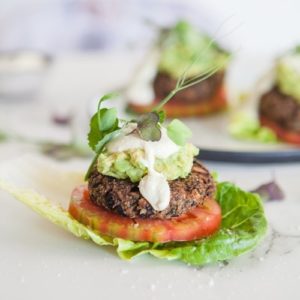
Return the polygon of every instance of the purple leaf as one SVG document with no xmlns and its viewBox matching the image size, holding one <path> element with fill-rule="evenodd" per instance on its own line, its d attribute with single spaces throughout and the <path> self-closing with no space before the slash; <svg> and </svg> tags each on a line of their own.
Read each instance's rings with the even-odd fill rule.
<svg viewBox="0 0 300 300">
<path fill-rule="evenodd" d="M 138 121 L 137 131 L 140 136 L 143 140 L 150 141 L 159 141 L 161 137 L 161 132 L 160 128 L 158 124 L 160 119 L 160 115 L 156 112 L 151 112 L 140 116 L 140 117 Z"/>
<path fill-rule="evenodd" d="M 70 125 L 72 120 L 72 115 L 70 114 L 62 114 L 56 113 L 52 115 L 52 122 L 57 125 L 64 126 Z"/>
<path fill-rule="evenodd" d="M 271 182 L 264 184 L 263 184 L 259 186 L 255 189 L 250 192 L 259 194 L 264 201 L 272 201 L 283 200 L 284 198 L 285 197 L 283 192 L 279 185 L 274 181 L 271 181 Z"/>
</svg>

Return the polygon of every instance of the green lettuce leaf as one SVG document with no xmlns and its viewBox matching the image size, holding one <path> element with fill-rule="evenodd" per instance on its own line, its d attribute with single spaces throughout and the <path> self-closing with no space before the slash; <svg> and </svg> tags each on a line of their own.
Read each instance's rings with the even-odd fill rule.
<svg viewBox="0 0 300 300">
<path fill-rule="evenodd" d="M 226 182 L 218 184 L 216 198 L 222 209 L 223 220 L 220 230 L 215 234 L 210 237 L 196 241 L 186 242 L 155 243 L 143 242 L 134 242 L 117 238 L 113 238 L 102 235 L 75 220 L 70 214 L 59 206 L 54 204 L 43 196 L 32 190 L 17 188 L 8 184 L 4 181 L 0 181 L 0 188 L 4 189 L 45 218 L 67 230 L 76 236 L 85 239 L 89 239 L 101 246 L 108 245 L 114 246 L 119 256 L 123 259 L 127 260 L 139 255 L 148 253 L 158 258 L 173 260 L 179 260 L 192 265 L 201 265 L 231 259 L 248 251 L 255 247 L 265 234 L 267 227 L 267 222 L 265 218 L 262 204 L 258 195 L 243 191 L 234 185 Z"/>
<path fill-rule="evenodd" d="M 276 134 L 270 129 L 266 127 L 261 126 L 259 122 L 256 118 L 246 114 L 242 113 L 237 113 L 231 121 L 228 129 L 230 134 L 235 138 L 240 140 L 255 141 L 263 143 L 276 143 L 277 139 Z"/>
</svg>

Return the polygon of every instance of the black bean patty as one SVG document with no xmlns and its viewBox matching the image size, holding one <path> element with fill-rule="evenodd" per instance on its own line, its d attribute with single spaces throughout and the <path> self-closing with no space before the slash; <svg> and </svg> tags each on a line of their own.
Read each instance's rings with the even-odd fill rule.
<svg viewBox="0 0 300 300">
<path fill-rule="evenodd" d="M 275 122 L 283 128 L 289 130 L 300 133 L 300 103 L 292 97 L 285 94 L 280 91 L 278 87 L 275 86 L 268 92 L 262 95 L 259 106 L 259 112 L 260 116 L 263 116 Z"/>
<path fill-rule="evenodd" d="M 215 189 L 215 184 L 213 178 L 205 167 L 199 162 L 195 160 L 191 173 L 184 179 L 177 179 L 169 182 L 171 194 L 170 204 L 165 210 L 161 211 L 154 210 L 147 200 L 139 193 L 138 183 L 133 183 L 128 180 L 122 180 L 100 174 L 96 169 L 92 173 L 88 184 L 91 200 L 94 203 L 120 215 L 132 218 L 150 218 L 167 219 L 179 216 L 185 213 L 195 207 L 204 203 L 205 199 L 214 197 Z"/>
<path fill-rule="evenodd" d="M 221 71 L 214 74 L 208 78 L 199 83 L 194 85 L 179 92 L 172 98 L 172 103 L 176 102 L 179 103 L 195 103 L 209 101 L 216 93 L 222 85 L 224 77 L 224 73 L 225 72 Z M 156 98 L 161 99 L 165 97 L 169 94 L 171 90 L 175 88 L 177 80 L 171 77 L 165 73 L 158 72 L 154 80 L 153 85 Z"/>
</svg>

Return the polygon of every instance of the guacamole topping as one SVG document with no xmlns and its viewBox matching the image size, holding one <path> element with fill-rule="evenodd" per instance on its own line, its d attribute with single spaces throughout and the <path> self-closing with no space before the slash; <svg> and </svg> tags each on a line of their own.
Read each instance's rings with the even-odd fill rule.
<svg viewBox="0 0 300 300">
<path fill-rule="evenodd" d="M 98 157 L 97 162 L 98 171 L 102 174 L 122 179 L 129 179 L 133 182 L 139 182 L 138 187 L 141 194 L 151 205 L 156 211 L 161 211 L 167 208 L 170 202 L 171 192 L 168 180 L 172 180 L 180 177 L 184 178 L 190 173 L 193 163 L 193 156 L 199 152 L 196 147 L 182 142 L 190 135 L 190 130 L 180 121 L 175 119 L 166 128 L 158 124 L 160 116 L 153 113 L 147 118 L 141 119 L 137 122 L 129 122 L 120 130 L 120 134 L 109 141 Z M 176 138 L 173 136 L 177 131 Z M 155 138 L 151 140 L 151 135 Z"/>
<path fill-rule="evenodd" d="M 158 68 L 160 72 L 166 73 L 175 79 L 179 78 L 189 65 L 190 66 L 187 73 L 187 77 L 191 77 L 199 74 L 213 67 L 219 66 L 221 70 L 225 68 L 228 60 L 229 54 L 220 48 L 215 42 L 211 42 L 212 39 L 208 36 L 200 32 L 191 25 L 184 21 L 179 21 L 173 29 L 171 29 L 165 41 L 163 42 L 161 55 Z"/>
<path fill-rule="evenodd" d="M 106 150 L 99 155 L 97 167 L 99 172 L 102 174 L 114 177 L 120 179 L 124 179 L 128 178 L 133 182 L 138 182 L 148 173 L 148 169 L 143 162 L 145 154 L 144 149 L 138 148 L 140 149 L 131 149 L 120 152 L 110 153 Z M 191 170 L 193 163 L 193 159 L 199 152 L 198 148 L 189 143 L 179 148 L 178 152 L 175 153 L 164 159 L 159 158 L 155 158 L 154 167 L 155 171 L 164 175 L 169 180 L 173 180 L 179 178 L 183 178 L 187 177 Z"/>
<path fill-rule="evenodd" d="M 285 55 L 279 59 L 276 68 L 276 81 L 281 91 L 286 94 L 292 97 L 300 103 L 300 51 L 295 50 L 291 53 Z"/>
</svg>

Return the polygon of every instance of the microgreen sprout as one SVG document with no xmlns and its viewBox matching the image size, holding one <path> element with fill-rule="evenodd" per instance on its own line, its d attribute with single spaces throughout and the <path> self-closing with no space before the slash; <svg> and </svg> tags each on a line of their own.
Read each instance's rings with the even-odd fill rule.
<svg viewBox="0 0 300 300">
<path fill-rule="evenodd" d="M 163 110 L 164 105 L 174 97 L 178 92 L 197 84 L 205 80 L 224 67 L 225 63 L 212 66 L 195 76 L 190 78 L 187 77 L 188 72 L 193 65 L 199 58 L 199 55 L 185 70 L 178 79 L 175 87 L 165 98 L 161 100 L 159 104 L 153 108 L 151 112 L 142 115 L 136 120 L 137 126 L 135 131 L 144 141 L 158 141 L 161 137 L 161 126 L 165 119 L 165 114 Z M 123 123 L 123 127 L 128 122 L 118 119 L 116 110 L 113 108 L 101 108 L 102 103 L 115 97 L 117 95 L 113 93 L 104 96 L 99 100 L 97 112 L 91 119 L 90 126 L 90 131 L 88 135 L 89 146 L 97 153 L 91 164 L 86 175 L 86 179 L 88 179 L 95 164 L 96 164 L 98 157 L 105 146 L 110 140 L 121 134 L 122 130 L 120 124 Z M 177 145 L 183 145 L 190 136 L 191 134 L 190 130 L 179 120 L 175 120 L 168 125 L 167 130 L 169 136 Z M 213 39 L 209 44 L 210 45 L 213 43 Z"/>
</svg>

